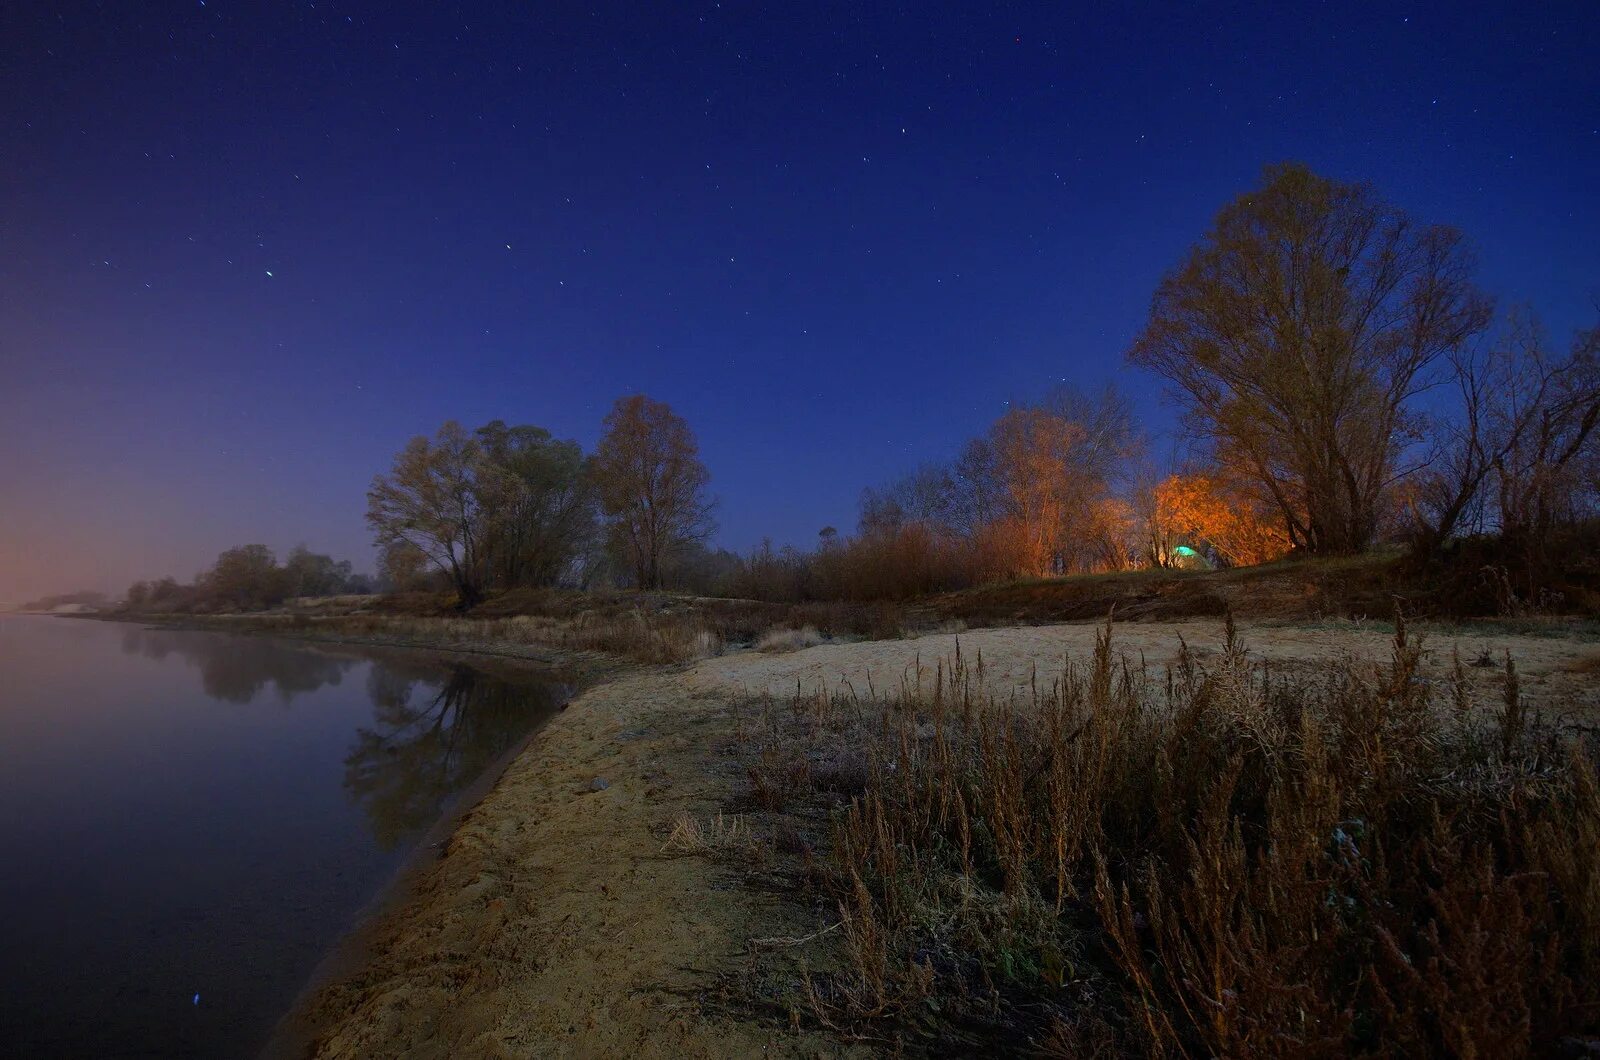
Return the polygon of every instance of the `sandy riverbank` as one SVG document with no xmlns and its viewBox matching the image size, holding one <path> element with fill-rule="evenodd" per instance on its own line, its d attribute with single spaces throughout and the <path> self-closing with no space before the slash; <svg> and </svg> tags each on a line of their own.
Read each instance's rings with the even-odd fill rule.
<svg viewBox="0 0 1600 1060">
<path fill-rule="evenodd" d="M 439 861 L 421 870 L 404 900 L 368 928 L 366 965 L 315 990 L 299 1014 L 314 1031 L 316 1056 L 831 1055 L 865 1047 L 791 1029 L 778 1010 L 753 1004 L 737 985 L 750 967 L 750 940 L 804 934 L 811 922 L 778 897 L 746 886 L 731 869 L 712 860 L 667 849 L 665 839 L 682 814 L 705 820 L 743 797 L 743 766 L 727 752 L 741 706 L 755 695 L 825 687 L 887 690 L 956 649 L 955 634 L 903 640 L 826 644 L 783 656 L 741 652 L 669 669 L 619 671 L 572 702 L 506 770 L 492 791 L 462 819 Z M 1470 632 L 1422 632 L 1429 638 L 1428 669 L 1443 675 L 1456 648 L 1464 659 L 1516 657 L 1528 700 L 1550 709 L 1600 710 L 1599 646 L 1591 639 Z M 1065 658 L 1085 659 L 1093 648 L 1094 624 L 976 630 L 958 635 L 964 656 L 984 658 L 986 682 L 999 692 L 1053 679 Z M 1348 654 L 1383 659 L 1389 635 L 1368 629 L 1244 625 L 1242 635 L 1254 653 L 1290 668 Z M 1160 667 L 1176 653 L 1179 635 L 1200 651 L 1215 650 L 1222 633 L 1215 620 L 1119 625 L 1116 647 Z M 1499 669 L 1471 668 L 1477 695 L 1489 704 L 1499 694 Z"/>
<path fill-rule="evenodd" d="M 490 795 L 462 820 L 439 862 L 423 873 L 406 901 L 372 929 L 367 967 L 314 993 L 302 1015 L 317 1029 L 316 1056 L 452 1056 L 747 1055 L 778 1049 L 814 1054 L 826 1043 L 791 1034 L 778 1024 L 726 1014 L 716 999 L 718 979 L 736 971 L 749 938 L 781 932 L 765 899 L 736 888 L 713 863 L 664 850 L 665 836 L 678 813 L 709 815 L 734 794 L 740 776 L 736 764 L 708 753 L 730 723 L 726 697 L 686 692 L 681 672 L 629 674 L 589 691 L 546 728 L 504 774 Z"/>
</svg>

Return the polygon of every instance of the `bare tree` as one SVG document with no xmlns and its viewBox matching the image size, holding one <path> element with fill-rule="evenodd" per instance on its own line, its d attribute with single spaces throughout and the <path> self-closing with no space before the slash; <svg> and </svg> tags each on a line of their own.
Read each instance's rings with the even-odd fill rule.
<svg viewBox="0 0 1600 1060">
<path fill-rule="evenodd" d="M 950 470 L 939 464 L 929 463 L 881 488 L 869 487 L 863 490 L 859 504 L 858 532 L 866 534 L 895 532 L 907 524 L 916 523 L 944 532 L 951 531 L 956 514 L 959 487 Z"/>
<path fill-rule="evenodd" d="M 1451 355 L 1455 382 L 1460 392 L 1458 413 L 1435 423 L 1435 452 L 1413 490 L 1413 516 L 1421 552 L 1434 550 L 1460 528 L 1493 528 L 1514 543 L 1535 548 L 1557 521 L 1578 519 L 1593 501 L 1592 466 L 1600 457 L 1596 428 L 1600 420 L 1600 326 L 1577 334 L 1566 357 L 1552 355 L 1541 327 L 1530 312 L 1513 312 L 1503 341 Z"/>
<path fill-rule="evenodd" d="M 656 589 L 662 585 L 663 561 L 674 552 L 709 536 L 713 528 L 710 516 L 712 504 L 705 491 L 710 475 L 699 458 L 697 444 L 688 424 L 665 404 L 642 395 L 619 398 L 604 421 L 605 430 L 592 459 L 592 470 L 603 510 L 610 522 L 613 539 L 627 555 L 640 589 Z"/>
<path fill-rule="evenodd" d="M 385 550 L 402 543 L 417 549 L 449 576 L 463 607 L 473 607 L 483 599 L 486 572 L 482 554 L 495 510 L 506 487 L 503 475 L 483 457 L 481 444 L 454 420 L 444 423 L 431 443 L 425 436 L 414 437 L 396 457 L 390 474 L 376 476 L 368 494 L 367 522 L 374 531 L 377 547 Z"/>
<path fill-rule="evenodd" d="M 969 526 L 1020 566 L 1015 575 L 1124 567 L 1133 557 L 1124 546 L 1132 510 L 1113 499 L 1113 491 L 1141 446 L 1128 403 L 1111 387 L 1093 396 L 1062 387 L 1038 405 L 1019 405 L 1001 416 L 982 439 L 968 445 L 957 465 L 956 478 Z"/>
<path fill-rule="evenodd" d="M 1489 406 L 1490 429 L 1500 441 L 1492 456 L 1499 530 L 1508 541 L 1538 550 L 1556 524 L 1576 521 L 1587 513 L 1595 499 L 1586 480 L 1600 447 L 1600 326 L 1577 334 L 1565 358 L 1549 354 L 1543 329 L 1529 316 L 1516 333 L 1516 367 Z"/>
<path fill-rule="evenodd" d="M 1351 552 L 1368 546 L 1379 525 L 1386 494 L 1402 474 L 1401 456 L 1418 434 L 1412 399 L 1436 381 L 1430 367 L 1488 325 L 1489 303 L 1471 284 L 1472 260 L 1459 233 L 1447 227 L 1417 225 L 1365 185 L 1336 183 L 1295 164 L 1268 167 L 1262 186 L 1224 207 L 1206 238 L 1159 284 L 1147 325 L 1130 350 L 1130 361 L 1158 372 L 1174 385 L 1192 430 L 1213 443 L 1219 459 L 1261 482 L 1271 495 L 1294 545 L 1315 553 Z"/>
</svg>

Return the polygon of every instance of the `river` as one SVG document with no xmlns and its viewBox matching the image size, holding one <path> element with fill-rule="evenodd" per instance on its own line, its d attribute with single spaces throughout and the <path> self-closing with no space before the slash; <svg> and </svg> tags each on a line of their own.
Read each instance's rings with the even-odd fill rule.
<svg viewBox="0 0 1600 1060">
<path fill-rule="evenodd" d="M 497 676 L 447 656 L 38 616 L 0 616 L 0 982 L 0 1054 L 27 1056 L 245 1057 L 258 1050 L 325 953 L 369 907 L 435 823 L 565 701 L 572 689 L 554 675 Z"/>
</svg>

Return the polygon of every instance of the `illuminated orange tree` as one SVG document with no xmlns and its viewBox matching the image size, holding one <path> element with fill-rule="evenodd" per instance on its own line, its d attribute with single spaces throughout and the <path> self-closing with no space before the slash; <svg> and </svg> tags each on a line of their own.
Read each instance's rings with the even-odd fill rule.
<svg viewBox="0 0 1600 1060">
<path fill-rule="evenodd" d="M 1207 545 L 1229 565 L 1244 566 L 1270 561 L 1288 553 L 1290 544 L 1286 530 L 1248 491 L 1212 474 L 1172 475 L 1156 486 L 1152 543 L 1157 563 L 1169 566 L 1174 548 L 1185 540 L 1191 543 Z"/>
</svg>

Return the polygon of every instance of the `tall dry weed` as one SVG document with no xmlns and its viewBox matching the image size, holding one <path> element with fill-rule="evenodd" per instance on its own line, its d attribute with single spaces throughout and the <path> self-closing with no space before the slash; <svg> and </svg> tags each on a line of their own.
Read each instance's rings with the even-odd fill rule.
<svg viewBox="0 0 1600 1060">
<path fill-rule="evenodd" d="M 1064 1050 L 1066 1041 L 1114 1043 L 1123 1053 L 1180 1056 L 1535 1055 L 1600 1029 L 1600 795 L 1592 746 L 1529 715 L 1508 662 L 1501 710 L 1475 711 L 1456 685 L 1426 679 L 1423 646 L 1401 619 L 1384 664 L 1345 658 L 1308 673 L 1277 672 L 1254 659 L 1229 621 L 1218 653 L 1204 659 L 1184 645 L 1174 665 L 1156 674 L 1117 655 L 1109 622 L 1088 661 L 1070 661 L 1057 681 L 1006 697 L 986 693 L 982 660 L 957 653 L 888 694 L 795 696 L 790 748 L 853 747 L 862 759 L 861 789 L 839 805 L 832 833 L 830 883 L 850 972 L 811 978 L 810 1007 L 820 1020 L 844 1028 L 890 1020 L 935 1035 L 982 1026 L 989 1046 Z"/>
</svg>

